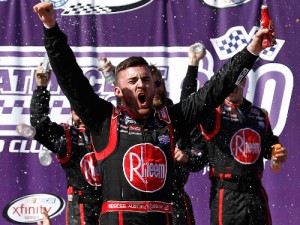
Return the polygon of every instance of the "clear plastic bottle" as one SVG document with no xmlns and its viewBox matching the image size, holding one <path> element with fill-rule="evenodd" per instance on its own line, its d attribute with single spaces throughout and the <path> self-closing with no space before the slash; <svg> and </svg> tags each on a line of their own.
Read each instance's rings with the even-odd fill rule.
<svg viewBox="0 0 300 225">
<path fill-rule="evenodd" d="M 44 147 L 40 150 L 40 151 L 38 155 L 39 160 L 41 164 L 41 165 L 45 166 L 49 166 L 52 162 L 51 151 Z"/>
<path fill-rule="evenodd" d="M 278 150 L 282 147 L 281 144 L 276 144 L 272 146 L 272 154 L 270 166 L 272 171 L 276 172 L 280 170 L 281 168 L 281 164 L 277 162 L 274 159 L 273 161 L 273 156 L 276 156 L 277 152 L 277 150 Z"/>
<path fill-rule="evenodd" d="M 205 48 L 204 44 L 200 41 L 198 43 L 197 41 L 194 45 L 193 50 L 194 53 L 198 54 L 202 53 L 205 49 Z"/>
<path fill-rule="evenodd" d="M 45 53 L 42 66 L 43 68 L 43 74 L 48 75 L 49 72 L 51 68 L 50 65 L 49 57 L 48 57 L 47 53 Z"/>
<path fill-rule="evenodd" d="M 36 132 L 35 128 L 31 126 L 24 123 L 21 123 L 16 126 L 16 132 L 21 136 L 28 138 L 33 138 L 35 136 Z"/>
<path fill-rule="evenodd" d="M 98 59 L 98 66 L 101 71 L 101 73 L 102 73 L 104 77 L 106 82 L 110 84 L 114 83 L 115 79 L 115 73 L 113 72 L 108 72 L 104 70 L 104 66 L 105 62 L 103 59 Z"/>
</svg>

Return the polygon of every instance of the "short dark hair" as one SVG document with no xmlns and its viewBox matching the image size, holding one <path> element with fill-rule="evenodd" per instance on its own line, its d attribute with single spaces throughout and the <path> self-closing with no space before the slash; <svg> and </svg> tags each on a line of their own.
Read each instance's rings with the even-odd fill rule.
<svg viewBox="0 0 300 225">
<path fill-rule="evenodd" d="M 148 63 L 143 57 L 139 56 L 132 56 L 124 60 L 118 64 L 115 70 L 116 78 L 114 84 L 116 87 L 118 84 L 118 74 L 119 72 L 128 68 L 138 66 L 142 66 L 144 65 L 148 67 L 149 69 L 149 65 Z"/>
<path fill-rule="evenodd" d="M 149 66 L 148 62 L 142 57 L 140 56 L 133 56 L 131 57 L 130 57 L 124 60 L 117 65 L 116 70 L 116 74 L 121 71 L 126 69 L 126 68 L 138 66 L 143 65 Z"/>
</svg>

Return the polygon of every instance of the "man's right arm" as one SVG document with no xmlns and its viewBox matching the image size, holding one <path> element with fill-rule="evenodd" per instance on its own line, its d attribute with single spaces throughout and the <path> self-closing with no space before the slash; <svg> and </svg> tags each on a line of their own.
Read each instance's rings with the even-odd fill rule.
<svg viewBox="0 0 300 225">
<path fill-rule="evenodd" d="M 99 97 L 94 91 L 88 80 L 84 75 L 83 72 L 77 63 L 73 52 L 67 43 L 67 37 L 59 28 L 57 24 L 51 29 L 44 28 L 44 36 L 45 46 L 50 60 L 51 66 L 57 79 L 57 82 L 68 99 L 72 108 L 92 132 L 97 132 L 98 128 L 105 118 L 110 117 L 112 110 L 112 104 L 107 102 Z"/>
<path fill-rule="evenodd" d="M 50 2 L 45 2 L 35 5 L 33 9 L 37 14 L 44 25 L 44 39 L 45 45 L 50 62 L 58 83 L 63 92 L 69 100 L 71 106 L 78 115 L 92 132 L 98 132 L 99 128 L 103 122 L 105 120 L 111 116 L 113 105 L 110 103 L 100 98 L 94 91 L 88 80 L 84 75 L 83 72 L 77 63 L 73 52 L 67 42 L 67 37 L 59 28 L 55 20 L 54 15 L 53 4 Z"/>
</svg>

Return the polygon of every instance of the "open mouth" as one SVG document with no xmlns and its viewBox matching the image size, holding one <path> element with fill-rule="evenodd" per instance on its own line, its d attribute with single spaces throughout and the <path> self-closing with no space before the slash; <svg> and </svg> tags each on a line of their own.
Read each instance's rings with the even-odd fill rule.
<svg viewBox="0 0 300 225">
<path fill-rule="evenodd" d="M 139 94 L 138 96 L 138 100 L 140 103 L 141 104 L 145 104 L 146 100 L 146 98 L 144 94 Z"/>
</svg>

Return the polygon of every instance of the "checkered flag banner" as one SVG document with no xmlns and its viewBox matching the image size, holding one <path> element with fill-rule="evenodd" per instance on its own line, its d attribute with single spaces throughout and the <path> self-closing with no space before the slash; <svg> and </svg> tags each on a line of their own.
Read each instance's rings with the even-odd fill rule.
<svg viewBox="0 0 300 225">
<path fill-rule="evenodd" d="M 132 1 L 126 0 L 128 1 L 122 0 L 115 0 L 113 1 L 104 1 L 100 2 L 95 1 L 89 2 L 81 1 L 70 4 L 64 8 L 64 10 L 61 15 L 64 16 L 85 15 L 91 15 L 108 14 L 119 13 L 121 12 L 133 10 L 141 7 L 153 1 L 154 0 L 130 0 Z"/>
<path fill-rule="evenodd" d="M 229 29 L 226 33 L 226 34 L 218 38 L 212 39 L 214 38 L 210 39 L 210 40 L 217 54 L 221 60 L 229 59 L 229 58 L 233 57 L 236 53 L 240 51 L 252 41 L 252 38 L 259 28 L 260 27 L 253 27 L 249 34 L 246 32 L 243 26 L 237 26 Z M 261 52 L 260 54 L 260 58 L 270 61 L 274 61 L 278 53 L 282 47 L 285 41 L 284 40 L 276 39 L 277 43 L 277 45 L 266 49 Z"/>
</svg>

